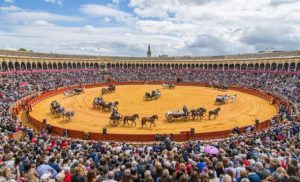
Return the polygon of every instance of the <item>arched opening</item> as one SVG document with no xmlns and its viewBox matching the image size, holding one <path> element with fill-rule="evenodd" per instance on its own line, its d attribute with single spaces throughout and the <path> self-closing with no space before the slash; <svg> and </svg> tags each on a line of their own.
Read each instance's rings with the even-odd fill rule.
<svg viewBox="0 0 300 182">
<path fill-rule="evenodd" d="M 26 66 L 24 62 L 21 62 L 21 70 L 26 70 Z"/>
<path fill-rule="evenodd" d="M 179 69 L 182 69 L 182 64 L 179 64 Z"/>
<path fill-rule="evenodd" d="M 265 70 L 268 70 L 266 71 L 270 70 L 270 64 L 268 62 L 265 66 Z"/>
<path fill-rule="evenodd" d="M 240 64 L 235 64 L 234 68 L 235 67 L 234 69 L 236 70 L 240 70 Z"/>
<path fill-rule="evenodd" d="M 229 70 L 234 70 L 234 64 L 230 64 L 229 66 Z"/>
<path fill-rule="evenodd" d="M 8 70 L 8 66 L 6 62 L 2 62 L 2 67 L 0 68 L 4 71 L 7 71 Z"/>
<path fill-rule="evenodd" d="M 283 66 L 283 70 L 286 71 L 290 70 L 289 69 L 289 63 L 285 63 Z"/>
<path fill-rule="evenodd" d="M 288 70 L 292 71 L 295 71 L 295 66 L 296 66 L 295 62 L 292 62 L 290 65 L 290 69 Z"/>
<path fill-rule="evenodd" d="M 208 65 L 206 64 L 204 64 L 204 69 L 207 70 L 208 69 Z"/>
<path fill-rule="evenodd" d="M 57 63 L 53 63 L 53 69 L 57 69 L 58 68 Z"/>
<path fill-rule="evenodd" d="M 111 69 L 111 64 L 109 62 L 107 65 L 108 70 L 109 69 Z"/>
<path fill-rule="evenodd" d="M 247 70 L 253 70 L 254 65 L 252 64 L 248 64 L 248 66 Z"/>
<path fill-rule="evenodd" d="M 27 68 L 27 70 L 31 70 L 31 63 L 27 62 L 26 66 Z"/>
<path fill-rule="evenodd" d="M 60 63 L 58 63 L 58 69 L 62 70 L 60 69 L 62 69 L 62 64 Z"/>
<path fill-rule="evenodd" d="M 94 68 L 94 64 L 92 63 L 90 63 L 90 67 L 88 68 L 92 68 L 90 69 Z"/>
<path fill-rule="evenodd" d="M 219 64 L 218 67 L 219 70 L 223 70 L 223 64 Z"/>
<path fill-rule="evenodd" d="M 68 69 L 72 69 L 72 63 L 68 63 L 67 66 L 68 64 Z"/>
<path fill-rule="evenodd" d="M 74 69 L 78 68 L 77 67 L 76 63 L 72 63 L 72 68 Z"/>
<path fill-rule="evenodd" d="M 15 62 L 15 70 L 20 70 L 20 66 L 18 62 Z"/>
<path fill-rule="evenodd" d="M 175 64 L 175 69 L 178 69 L 179 68 L 178 64 Z"/>
<path fill-rule="evenodd" d="M 225 64 L 224 66 L 224 70 L 228 70 L 228 66 L 229 68 L 228 64 Z"/>
<path fill-rule="evenodd" d="M 40 70 L 42 69 L 42 65 L 39 61 L 37 64 L 37 69 Z"/>
<path fill-rule="evenodd" d="M 35 70 L 36 68 L 36 63 L 32 63 L 32 69 Z"/>
<path fill-rule="evenodd" d="M 115 68 L 115 64 L 112 64 L 111 66 L 114 70 Z"/>
<path fill-rule="evenodd" d="M 204 65 L 202 64 L 200 64 L 200 69 L 203 69 L 204 67 Z"/>
<path fill-rule="evenodd" d="M 207 67 L 210 71 L 212 68 L 212 64 L 208 64 L 208 67 Z"/>
<path fill-rule="evenodd" d="M 94 63 L 94 67 L 97 68 L 103 69 L 107 68 L 105 63 L 96 63 L 95 65 Z M 95 66 L 96 65 L 96 67 Z"/>
<path fill-rule="evenodd" d="M 213 67 L 214 70 L 218 69 L 218 65 L 216 64 L 214 64 Z"/>
<path fill-rule="evenodd" d="M 276 63 L 272 63 L 271 66 L 271 70 L 273 71 L 277 69 L 277 67 Z"/>
<path fill-rule="evenodd" d="M 254 66 L 254 69 L 257 70 L 259 69 L 259 64 L 257 62 Z"/>
<path fill-rule="evenodd" d="M 52 70 L 53 68 L 52 64 L 50 63 L 48 63 L 48 69 Z"/>
<path fill-rule="evenodd" d="M 8 65 L 9 70 L 14 70 L 14 67 L 12 62 L 9 62 Z"/>
<path fill-rule="evenodd" d="M 264 70 L 265 65 L 263 64 L 265 63 L 261 63 L 260 66 L 260 70 Z"/>
<path fill-rule="evenodd" d="M 280 71 L 281 71 L 283 67 L 283 64 L 281 62 L 279 65 L 278 63 L 277 70 Z"/>
<path fill-rule="evenodd" d="M 85 64 L 83 63 L 81 63 L 81 68 L 85 68 Z"/>
<path fill-rule="evenodd" d="M 300 61 L 298 64 L 297 62 L 296 71 L 300 71 Z"/>
<path fill-rule="evenodd" d="M 242 64 L 241 69 L 242 70 L 247 70 L 247 65 L 246 64 Z"/>
<path fill-rule="evenodd" d="M 85 67 L 87 68 L 91 68 L 90 67 L 89 63 L 85 63 Z"/>
<path fill-rule="evenodd" d="M 47 65 L 44 61 L 43 63 L 43 69 L 46 70 L 47 69 Z"/>
<path fill-rule="evenodd" d="M 65 63 L 63 63 L 63 69 L 67 69 L 68 67 L 69 66 Z"/>
</svg>

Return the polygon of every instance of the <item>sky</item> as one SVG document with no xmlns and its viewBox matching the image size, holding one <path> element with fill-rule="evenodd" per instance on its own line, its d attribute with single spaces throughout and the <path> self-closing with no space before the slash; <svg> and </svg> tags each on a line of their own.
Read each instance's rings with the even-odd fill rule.
<svg viewBox="0 0 300 182">
<path fill-rule="evenodd" d="M 153 56 L 163 55 L 176 56 L 206 56 L 251 53 L 267 49 L 271 49 L 283 51 L 290 50 L 300 50 L 300 0 L 0 0 L 0 49 L 17 50 L 23 48 L 37 52 L 115 56 L 146 56 L 148 44 L 150 44 Z"/>
</svg>

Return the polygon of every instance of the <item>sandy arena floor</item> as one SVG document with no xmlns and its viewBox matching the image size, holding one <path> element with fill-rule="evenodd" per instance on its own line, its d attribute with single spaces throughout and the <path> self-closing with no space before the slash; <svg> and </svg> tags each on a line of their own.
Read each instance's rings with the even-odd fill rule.
<svg viewBox="0 0 300 182">
<path fill-rule="evenodd" d="M 102 128 L 107 128 L 107 133 L 142 134 L 171 133 L 180 133 L 180 131 L 188 131 L 193 127 L 197 133 L 212 131 L 218 131 L 227 129 L 231 129 L 236 126 L 253 125 L 256 118 L 262 121 L 270 118 L 276 114 L 276 108 L 261 98 L 240 92 L 232 91 L 223 92 L 208 88 L 191 86 L 176 86 L 175 90 L 162 89 L 160 85 L 124 85 L 122 86 L 116 86 L 116 92 L 111 94 L 104 95 L 104 101 L 119 101 L 119 112 L 123 115 L 131 115 L 135 113 L 139 114 L 140 118 L 144 116 L 150 116 L 154 114 L 158 115 L 159 119 L 156 127 L 141 128 L 141 122 L 139 118 L 136 127 L 124 126 L 112 127 L 109 123 L 109 119 L 110 114 L 97 110 L 92 107 L 92 102 L 94 98 L 100 96 L 101 88 L 86 89 L 84 94 L 74 96 L 66 97 L 62 94 L 46 99 L 34 105 L 31 115 L 37 119 L 41 120 L 45 117 L 49 124 L 65 128 L 77 130 L 102 133 Z M 210 110 L 217 107 L 214 103 L 217 94 L 232 94 L 237 93 L 238 97 L 236 102 L 226 104 L 221 106 L 221 110 L 218 118 L 213 120 L 208 120 L 208 115 L 202 120 L 192 120 L 187 122 L 179 120 L 169 123 L 165 118 L 166 111 L 175 110 L 182 110 L 182 106 L 186 104 L 189 110 L 193 108 L 204 107 Z M 75 111 L 75 116 L 71 122 L 67 122 L 60 118 L 53 116 L 50 111 L 50 102 L 56 100 L 67 110 L 71 110 Z M 150 101 L 143 101 L 144 92 L 148 92 L 158 88 L 161 90 L 161 96 L 158 100 Z"/>
</svg>

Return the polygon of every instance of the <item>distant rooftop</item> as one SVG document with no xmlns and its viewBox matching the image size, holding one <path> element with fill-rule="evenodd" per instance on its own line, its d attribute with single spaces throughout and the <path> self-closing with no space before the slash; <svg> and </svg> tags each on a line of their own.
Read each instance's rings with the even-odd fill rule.
<svg viewBox="0 0 300 182">
<path fill-rule="evenodd" d="M 269 58 L 292 57 L 300 57 L 300 51 L 260 51 L 259 53 L 243 54 L 232 55 L 216 56 L 204 56 L 194 57 L 190 56 L 174 57 L 163 56 L 159 57 L 153 57 L 149 58 L 145 57 L 132 57 L 110 56 L 100 56 L 78 55 L 57 54 L 49 53 L 44 53 L 32 52 L 20 51 L 4 50 L 0 50 L 0 56 L 15 57 L 43 58 L 60 59 L 87 59 L 110 60 L 163 60 L 207 60 L 230 59 L 239 59 L 262 58 Z"/>
</svg>

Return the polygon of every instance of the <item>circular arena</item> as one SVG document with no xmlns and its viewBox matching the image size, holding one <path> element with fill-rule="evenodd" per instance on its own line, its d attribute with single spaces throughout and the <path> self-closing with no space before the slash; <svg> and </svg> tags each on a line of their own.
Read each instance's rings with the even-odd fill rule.
<svg viewBox="0 0 300 182">
<path fill-rule="evenodd" d="M 31 181 L 30 171 L 35 173 L 35 181 L 47 180 L 74 181 L 74 176 L 80 176 L 81 181 L 103 181 L 107 180 L 126 181 L 158 181 L 188 181 L 186 177 L 193 181 L 208 181 L 212 179 L 219 181 L 248 181 L 255 175 L 258 182 L 267 179 L 271 181 L 297 181 L 299 177 L 300 119 L 299 115 L 300 97 L 300 58 L 296 52 L 208 57 L 157 58 L 102 57 L 35 53 L 10 51 L 0 51 L 0 71 L 1 79 L 0 94 L 1 122 L 0 155 L 1 163 L 0 178 Z M 134 119 L 128 117 L 137 114 L 138 118 L 134 117 L 136 124 L 131 124 Z M 122 125 L 126 116 L 128 123 Z"/>
<path fill-rule="evenodd" d="M 261 121 L 265 121 L 276 115 L 277 111 L 275 106 L 268 101 L 256 96 L 238 91 L 233 90 L 223 91 L 217 90 L 212 88 L 188 85 L 184 86 L 176 85 L 176 89 L 163 89 L 161 85 L 128 83 L 125 85 L 116 85 L 116 91 L 102 96 L 100 87 L 85 89 L 85 93 L 77 95 L 66 96 L 62 93 L 48 98 L 37 103 L 33 106 L 30 116 L 40 121 L 46 119 L 48 124 L 62 128 L 87 132 L 101 133 L 103 128 L 107 128 L 107 133 L 118 134 L 141 134 L 178 134 L 185 131 L 190 131 L 193 127 L 196 133 L 200 133 L 230 130 L 235 127 L 243 127 L 253 125 L 256 119 Z M 101 96 L 108 102 L 119 101 L 118 110 L 123 116 L 130 116 L 138 113 L 139 117 L 134 123 L 124 124 L 123 121 L 117 126 L 112 126 L 109 118 L 111 113 L 93 107 L 93 98 Z M 168 121 L 166 118 L 167 111 L 174 111 L 181 110 L 184 105 L 191 109 L 194 108 L 204 107 L 208 110 L 212 110 L 220 106 L 221 111 L 218 117 L 209 119 L 207 113 L 203 119 L 195 118 L 194 121 L 191 117 L 186 122 L 183 118 L 173 121 Z M 71 120 L 63 120 L 63 118 L 52 114 L 49 107 L 54 99 L 64 107 L 77 113 Z M 237 99 L 228 101 L 225 105 L 219 106 L 215 104 L 215 96 L 225 94 L 233 95 L 237 93 Z M 161 89 L 161 96 L 158 100 L 144 101 L 144 93 L 157 89 Z M 158 118 L 155 126 L 150 127 L 150 125 L 142 127 L 140 117 L 151 116 L 156 114 Z"/>
</svg>

